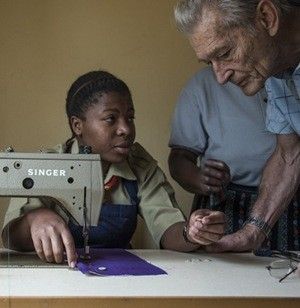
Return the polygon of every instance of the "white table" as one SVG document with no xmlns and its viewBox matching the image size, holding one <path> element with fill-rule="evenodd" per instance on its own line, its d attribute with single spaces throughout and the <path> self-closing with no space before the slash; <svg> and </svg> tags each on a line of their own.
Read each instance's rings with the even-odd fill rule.
<svg viewBox="0 0 300 308">
<path fill-rule="evenodd" d="M 187 254 L 161 250 L 132 250 L 135 254 L 164 269 L 169 275 L 149 276 L 119 276 L 109 277 L 87 276 L 78 271 L 65 268 L 0 268 L 0 307 L 100 307 L 143 307 L 185 307 L 189 308 L 198 307 L 272 307 L 300 307 L 300 278 L 294 277 L 288 278 L 282 283 L 271 277 L 265 267 L 272 259 L 260 257 L 256 257 L 251 254 L 208 254 L 201 252 Z"/>
</svg>

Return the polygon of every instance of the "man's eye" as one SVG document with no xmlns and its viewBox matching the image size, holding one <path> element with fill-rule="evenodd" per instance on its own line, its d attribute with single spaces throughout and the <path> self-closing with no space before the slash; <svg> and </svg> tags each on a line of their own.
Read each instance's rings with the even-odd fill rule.
<svg viewBox="0 0 300 308">
<path fill-rule="evenodd" d="M 230 54 L 231 50 L 230 49 L 224 53 L 221 54 L 217 57 L 220 59 L 226 59 Z"/>
</svg>

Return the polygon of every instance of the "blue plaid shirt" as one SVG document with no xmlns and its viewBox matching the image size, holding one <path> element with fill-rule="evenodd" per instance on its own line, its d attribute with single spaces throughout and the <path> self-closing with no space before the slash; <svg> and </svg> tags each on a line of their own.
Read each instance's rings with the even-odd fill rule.
<svg viewBox="0 0 300 308">
<path fill-rule="evenodd" d="M 277 134 L 286 134 L 295 133 L 300 135 L 300 63 L 295 70 L 283 72 L 280 76 L 270 77 L 266 82 L 265 86 L 268 96 L 267 112 L 266 125 L 268 130 Z"/>
</svg>

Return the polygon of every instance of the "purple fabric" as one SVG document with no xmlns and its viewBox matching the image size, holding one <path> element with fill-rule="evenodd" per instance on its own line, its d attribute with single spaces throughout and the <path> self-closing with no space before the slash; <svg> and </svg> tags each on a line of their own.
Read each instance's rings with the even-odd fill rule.
<svg viewBox="0 0 300 308">
<path fill-rule="evenodd" d="M 153 265 L 141 258 L 123 249 L 104 249 L 90 248 L 90 252 L 91 260 L 83 260 L 79 258 L 76 266 L 82 273 L 87 274 L 106 276 L 115 275 L 156 275 L 167 274 L 165 271 Z M 83 250 L 78 250 L 77 252 L 80 257 Z"/>
</svg>

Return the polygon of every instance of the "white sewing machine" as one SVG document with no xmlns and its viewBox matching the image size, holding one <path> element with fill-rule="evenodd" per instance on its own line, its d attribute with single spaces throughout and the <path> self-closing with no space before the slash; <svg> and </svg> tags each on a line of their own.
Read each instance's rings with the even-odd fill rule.
<svg viewBox="0 0 300 308">
<path fill-rule="evenodd" d="M 103 191 L 102 169 L 101 166 L 100 156 L 95 154 L 68 154 L 46 153 L 20 153 L 8 151 L 4 152 L 0 152 L 0 196 L 11 197 L 37 197 L 42 198 L 46 197 L 51 200 L 57 205 L 59 209 L 70 214 L 77 223 L 83 226 L 83 235 L 85 246 L 85 255 L 87 256 L 89 252 L 88 245 L 88 227 L 97 225 L 102 203 Z"/>
</svg>

